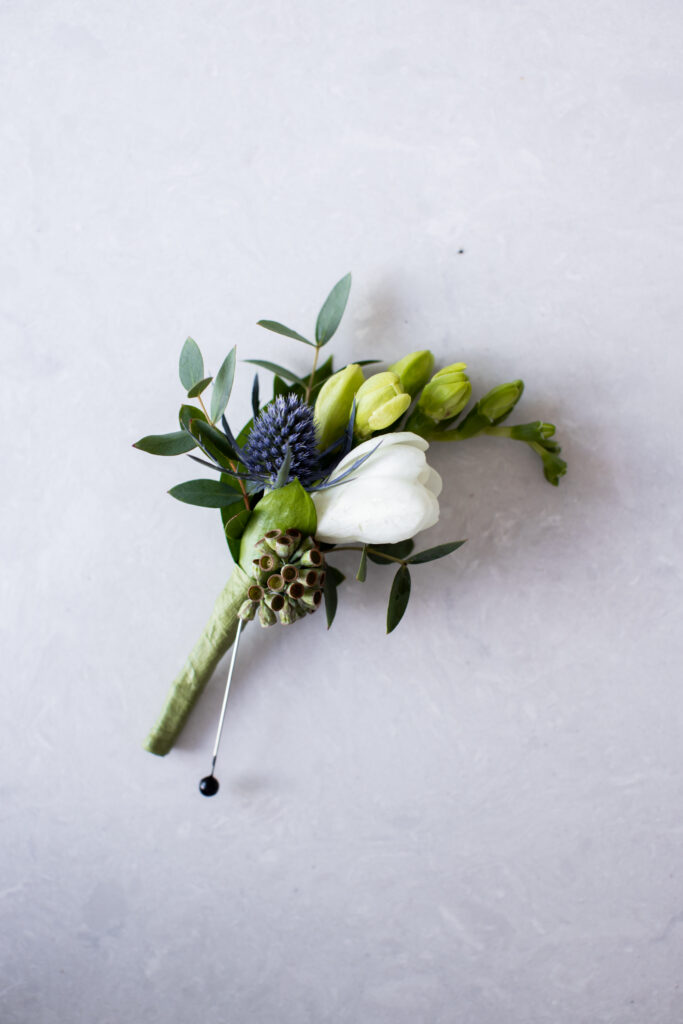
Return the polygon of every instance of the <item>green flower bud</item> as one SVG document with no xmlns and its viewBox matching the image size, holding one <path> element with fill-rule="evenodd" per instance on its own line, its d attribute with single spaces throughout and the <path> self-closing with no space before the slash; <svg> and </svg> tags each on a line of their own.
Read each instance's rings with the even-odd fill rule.
<svg viewBox="0 0 683 1024">
<path fill-rule="evenodd" d="M 466 406 L 471 394 L 471 385 L 467 376 L 463 371 L 467 368 L 465 363 L 455 363 L 438 371 L 426 385 L 418 402 L 418 409 L 425 415 L 436 422 L 454 417 Z"/>
<path fill-rule="evenodd" d="M 488 392 L 477 404 L 477 411 L 492 421 L 498 421 L 508 415 L 517 403 L 523 392 L 524 385 L 521 379 L 513 382 L 500 385 Z"/>
<path fill-rule="evenodd" d="M 274 612 L 278 612 L 282 610 L 286 603 L 286 599 L 284 595 L 280 593 L 267 593 L 263 599 L 266 605 Z"/>
<path fill-rule="evenodd" d="M 365 380 L 361 368 L 358 364 L 350 364 L 327 379 L 320 389 L 314 408 L 314 419 L 318 435 L 319 447 L 324 450 L 342 435 L 348 423 L 355 395 Z"/>
<path fill-rule="evenodd" d="M 288 602 L 283 607 L 279 612 L 279 616 L 280 622 L 284 625 L 291 624 L 297 620 L 299 616 L 298 616 L 294 607 Z"/>
<path fill-rule="evenodd" d="M 313 590 L 311 591 L 306 591 L 299 599 L 299 604 L 308 612 L 316 611 L 322 600 L 322 590 Z"/>
<path fill-rule="evenodd" d="M 238 614 L 239 618 L 246 622 L 253 620 L 258 606 L 257 603 L 249 600 L 245 600 L 240 607 Z"/>
<path fill-rule="evenodd" d="M 432 374 L 434 363 L 434 357 L 430 350 L 420 350 L 407 355 L 389 367 L 389 370 L 398 375 L 402 389 L 413 397 L 420 391 L 427 382 Z"/>
<path fill-rule="evenodd" d="M 318 568 L 322 566 L 324 562 L 324 559 L 319 549 L 315 548 L 311 548 L 302 555 L 301 560 L 301 566 Z"/>
<path fill-rule="evenodd" d="M 367 438 L 374 432 L 390 426 L 407 410 L 411 402 L 411 396 L 403 391 L 398 375 L 389 370 L 372 376 L 365 381 L 358 391 L 356 397 L 356 408 L 355 431 L 359 438 Z"/>
<path fill-rule="evenodd" d="M 274 625 L 277 621 L 277 616 L 263 601 L 259 606 L 258 613 L 260 624 L 264 627 Z"/>
</svg>

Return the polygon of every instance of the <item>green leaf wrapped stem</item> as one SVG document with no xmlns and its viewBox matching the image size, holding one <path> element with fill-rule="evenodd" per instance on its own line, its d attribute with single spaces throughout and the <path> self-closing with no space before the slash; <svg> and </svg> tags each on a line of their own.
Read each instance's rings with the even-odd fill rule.
<svg viewBox="0 0 683 1024">
<path fill-rule="evenodd" d="M 191 711 L 221 659 L 233 643 L 238 625 L 238 612 L 247 595 L 247 591 L 253 581 L 237 564 L 216 602 L 208 623 L 193 648 L 183 667 L 173 682 L 160 717 L 145 741 L 145 749 L 154 754 L 164 756 L 172 749 Z"/>
</svg>

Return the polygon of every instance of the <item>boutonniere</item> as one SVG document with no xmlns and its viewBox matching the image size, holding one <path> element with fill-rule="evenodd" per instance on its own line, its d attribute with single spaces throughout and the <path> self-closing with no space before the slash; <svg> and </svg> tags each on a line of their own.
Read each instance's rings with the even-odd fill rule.
<svg viewBox="0 0 683 1024">
<path fill-rule="evenodd" d="M 205 628 L 173 683 L 159 719 L 147 738 L 145 748 L 156 755 L 168 754 L 220 659 L 234 646 L 214 749 L 211 774 L 200 781 L 200 792 L 213 796 L 219 785 L 213 774 L 239 639 L 246 623 L 290 626 L 323 608 L 328 630 L 335 617 L 339 589 L 345 578 L 335 563 L 336 551 L 358 552 L 357 581 L 365 581 L 369 562 L 394 571 L 388 591 L 387 633 L 397 628 L 409 603 L 413 568 L 453 554 L 464 542 L 460 539 L 416 550 L 415 536 L 437 523 L 443 480 L 428 462 L 429 445 L 465 441 L 482 434 L 521 441 L 539 455 L 546 479 L 555 486 L 566 471 L 553 425 L 540 420 L 516 425 L 505 424 L 525 390 L 521 380 L 501 384 L 474 402 L 465 364 L 457 361 L 436 371 L 430 350 L 409 353 L 382 371 L 371 358 L 334 370 L 332 356 L 321 362 L 321 353 L 336 333 L 347 304 L 352 278 L 348 274 L 336 284 L 322 306 L 311 339 L 276 321 L 260 320 L 259 326 L 312 348 L 312 367 L 304 378 L 281 365 L 257 359 L 245 360 L 272 375 L 272 394 L 262 402 L 258 372 L 251 391 L 252 417 L 235 435 L 229 421 L 229 404 L 235 371 L 236 349 L 230 351 L 215 376 L 206 375 L 202 353 L 194 340 L 188 337 L 180 353 L 179 375 L 187 397 L 179 409 L 179 430 L 141 438 L 134 447 L 157 456 L 187 456 L 202 467 L 203 476 L 173 486 L 169 493 L 178 501 L 218 510 L 233 565 Z"/>
</svg>

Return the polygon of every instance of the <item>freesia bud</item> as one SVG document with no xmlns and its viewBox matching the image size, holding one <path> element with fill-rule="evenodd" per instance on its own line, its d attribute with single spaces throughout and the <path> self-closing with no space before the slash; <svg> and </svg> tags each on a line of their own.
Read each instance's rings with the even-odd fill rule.
<svg viewBox="0 0 683 1024">
<path fill-rule="evenodd" d="M 429 379 L 432 373 L 434 364 L 434 357 L 430 350 L 421 350 L 409 354 L 390 366 L 389 370 L 398 375 L 402 389 L 413 397 L 422 389 Z"/>
<path fill-rule="evenodd" d="M 521 397 L 524 387 L 522 380 L 518 380 L 513 382 L 500 385 L 488 392 L 477 404 L 477 411 L 494 422 L 499 421 L 510 413 Z"/>
<path fill-rule="evenodd" d="M 356 394 L 356 408 L 355 431 L 358 437 L 366 438 L 376 431 L 384 429 L 394 423 L 410 407 L 411 397 L 402 388 L 398 375 L 389 370 L 372 376 L 365 381 Z"/>
<path fill-rule="evenodd" d="M 471 393 L 471 385 L 467 376 L 463 371 L 467 368 L 465 363 L 455 363 L 437 372 L 425 387 L 418 403 L 418 409 L 430 419 L 437 422 L 451 418 L 458 414 L 465 406 L 469 400 Z"/>
<path fill-rule="evenodd" d="M 327 379 L 321 388 L 315 404 L 314 417 L 320 449 L 324 450 L 341 436 L 348 423 L 355 395 L 365 380 L 361 368 L 358 364 L 350 364 Z"/>
</svg>

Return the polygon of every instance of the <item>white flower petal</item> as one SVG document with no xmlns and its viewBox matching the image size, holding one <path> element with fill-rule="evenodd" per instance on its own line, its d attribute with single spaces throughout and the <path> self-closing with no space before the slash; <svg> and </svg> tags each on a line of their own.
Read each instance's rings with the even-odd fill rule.
<svg viewBox="0 0 683 1024">
<path fill-rule="evenodd" d="M 438 498 L 443 488 L 443 482 L 439 473 L 427 464 L 426 464 L 418 480 L 426 487 Z"/>
<path fill-rule="evenodd" d="M 353 464 L 358 459 L 377 448 L 376 454 L 398 444 L 409 446 L 425 451 L 430 447 L 426 440 L 411 432 L 404 431 L 371 438 L 352 449 L 340 462 L 335 469 L 334 476 L 338 475 Z"/>
<path fill-rule="evenodd" d="M 317 538 L 328 543 L 359 541 L 363 543 L 393 543 L 407 539 L 437 523 L 439 515 L 438 501 L 432 492 L 417 482 L 393 481 L 388 487 L 386 479 L 356 480 L 336 489 L 337 494 L 333 499 L 333 492 L 313 494 L 318 515 Z M 320 501 L 321 496 L 328 500 Z"/>
</svg>

